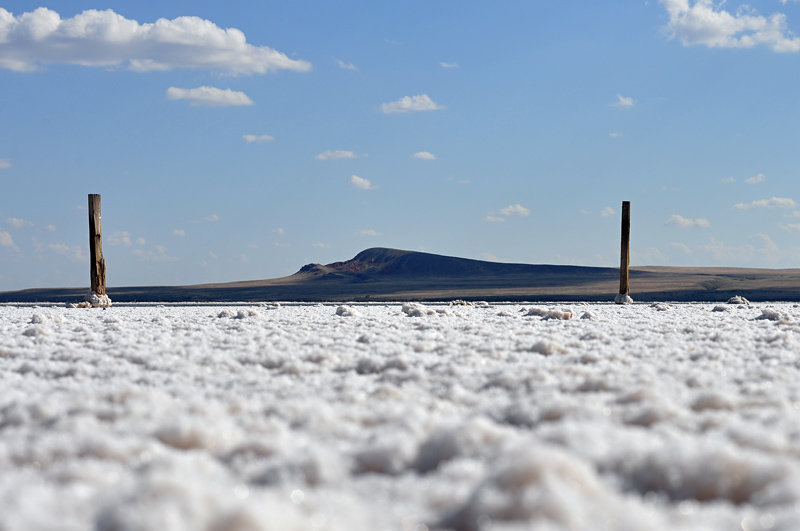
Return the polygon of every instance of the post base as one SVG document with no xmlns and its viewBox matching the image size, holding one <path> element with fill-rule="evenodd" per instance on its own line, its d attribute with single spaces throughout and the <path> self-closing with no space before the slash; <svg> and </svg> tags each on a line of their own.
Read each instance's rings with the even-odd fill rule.
<svg viewBox="0 0 800 531">
<path fill-rule="evenodd" d="M 73 308 L 107 308 L 112 306 L 111 300 L 106 294 L 102 295 L 97 295 L 94 291 L 89 291 L 83 301 L 75 303 L 68 303 L 67 306 Z"/>
<path fill-rule="evenodd" d="M 618 294 L 614 300 L 615 304 L 631 304 L 634 302 L 632 298 L 626 293 L 627 294 Z"/>
</svg>

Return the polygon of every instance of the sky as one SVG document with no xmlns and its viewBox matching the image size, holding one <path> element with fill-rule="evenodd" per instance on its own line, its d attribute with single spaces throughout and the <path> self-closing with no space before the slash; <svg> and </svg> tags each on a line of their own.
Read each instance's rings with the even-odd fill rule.
<svg viewBox="0 0 800 531">
<path fill-rule="evenodd" d="M 800 2 L 793 0 L 736 1 L 678 0 L 608 2 L 292 1 L 55 2 L 49 5 L 0 0 L 0 290 L 89 285 L 87 194 L 101 193 L 103 244 L 109 286 L 190 284 L 281 277 L 307 264 L 347 260 L 368 247 L 389 247 L 493 261 L 618 266 L 621 201 L 631 200 L 631 265 L 790 267 L 800 266 L 800 36 Z"/>
</svg>

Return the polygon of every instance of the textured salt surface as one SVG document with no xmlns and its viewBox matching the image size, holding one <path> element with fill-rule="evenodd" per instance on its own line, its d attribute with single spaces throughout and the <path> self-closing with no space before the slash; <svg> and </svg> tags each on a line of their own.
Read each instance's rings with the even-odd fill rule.
<svg viewBox="0 0 800 531">
<path fill-rule="evenodd" d="M 0 529 L 195 530 L 388 529 L 533 530 L 800 529 L 800 308 L 793 305 L 560 305 L 407 306 L 157 307 L 90 309 L 0 307 Z"/>
</svg>

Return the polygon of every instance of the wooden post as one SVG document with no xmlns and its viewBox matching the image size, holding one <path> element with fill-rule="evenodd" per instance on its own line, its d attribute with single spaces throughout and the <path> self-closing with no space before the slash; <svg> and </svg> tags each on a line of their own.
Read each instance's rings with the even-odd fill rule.
<svg viewBox="0 0 800 531">
<path fill-rule="evenodd" d="M 630 201 L 622 201 L 622 208 L 621 235 L 620 277 L 619 295 L 616 302 L 621 303 L 629 302 L 629 272 L 630 232 Z"/>
<path fill-rule="evenodd" d="M 99 296 L 106 295 L 106 272 L 105 263 L 102 252 L 101 217 L 101 198 L 100 194 L 88 194 L 89 235 L 90 259 L 90 280 L 91 292 Z"/>
</svg>

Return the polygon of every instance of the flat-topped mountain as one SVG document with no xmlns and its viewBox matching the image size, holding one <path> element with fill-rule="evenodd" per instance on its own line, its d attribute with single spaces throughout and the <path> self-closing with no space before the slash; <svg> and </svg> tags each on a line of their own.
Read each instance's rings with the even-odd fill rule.
<svg viewBox="0 0 800 531">
<path fill-rule="evenodd" d="M 539 265 L 494 262 L 438 255 L 430 253 L 384 248 L 371 248 L 361 252 L 350 260 L 323 265 L 317 264 L 309 264 L 301 268 L 297 274 L 303 274 L 326 278 L 349 278 L 353 280 L 383 280 L 392 278 L 417 279 L 432 277 L 487 277 L 536 274 L 541 275 L 563 274 L 618 275 L 618 270 L 614 268 L 606 268 L 571 266 Z"/>
<path fill-rule="evenodd" d="M 116 302 L 327 301 L 367 301 L 445 300 L 462 299 L 508 301 L 612 301 L 618 289 L 619 273 L 618 268 L 533 264 L 501 263 L 446 256 L 429 253 L 385 248 L 371 248 L 361 252 L 349 260 L 327 264 L 308 264 L 292 275 L 283 278 L 185 286 L 108 287 L 108 295 Z M 630 273 L 631 294 L 636 301 L 724 301 L 734 295 L 742 295 L 753 301 L 766 300 L 800 301 L 800 269 L 689 268 L 673 267 L 633 267 Z M 0 302 L 60 302 L 77 300 L 85 296 L 86 288 L 37 289 L 0 293 Z"/>
</svg>

